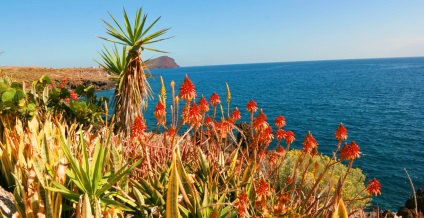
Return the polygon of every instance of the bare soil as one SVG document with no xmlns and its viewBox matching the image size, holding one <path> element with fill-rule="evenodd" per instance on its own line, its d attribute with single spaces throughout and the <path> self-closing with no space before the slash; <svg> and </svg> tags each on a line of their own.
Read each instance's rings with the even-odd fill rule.
<svg viewBox="0 0 424 218">
<path fill-rule="evenodd" d="M 67 78 L 71 86 L 74 87 L 81 84 L 86 85 L 93 84 L 97 90 L 104 90 L 111 89 L 115 88 L 115 83 L 110 79 L 114 77 L 110 75 L 102 68 L 49 68 L 33 66 L 29 67 L 19 66 L 0 66 L 0 77 L 9 76 L 15 81 L 20 82 L 25 82 L 25 86 L 30 86 L 33 81 L 39 79 L 42 75 L 46 75 L 50 77 L 52 81 L 56 81 L 60 82 L 63 78 Z"/>
</svg>

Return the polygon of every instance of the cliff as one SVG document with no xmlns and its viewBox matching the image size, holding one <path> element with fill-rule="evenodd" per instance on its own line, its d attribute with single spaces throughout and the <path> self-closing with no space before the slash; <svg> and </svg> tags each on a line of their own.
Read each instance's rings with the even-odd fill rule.
<svg viewBox="0 0 424 218">
<path fill-rule="evenodd" d="M 177 64 L 176 63 L 174 59 L 167 56 L 163 56 L 153 59 L 151 59 L 146 62 L 147 66 L 151 69 L 160 69 L 173 68 L 177 68 L 181 67 Z"/>
</svg>

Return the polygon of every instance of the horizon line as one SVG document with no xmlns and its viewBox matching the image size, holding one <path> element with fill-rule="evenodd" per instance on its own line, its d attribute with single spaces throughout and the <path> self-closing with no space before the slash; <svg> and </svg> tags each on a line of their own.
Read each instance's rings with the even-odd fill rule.
<svg viewBox="0 0 424 218">
<path fill-rule="evenodd" d="M 201 67 L 218 66 L 237 65 L 258 64 L 262 64 L 283 63 L 290 63 L 309 62 L 330 61 L 339 61 L 356 60 L 360 60 L 381 59 L 391 59 L 412 58 L 424 58 L 424 56 L 401 56 L 399 57 L 382 57 L 360 58 L 352 58 L 330 59 L 325 59 L 303 60 L 281 61 L 264 62 L 260 62 L 238 63 L 221 64 L 199 65 L 193 65 L 181 66 L 178 68 Z M 83 67 L 85 66 L 71 67 L 49 67 L 45 66 L 23 65 L 3 65 L 5 66 L 0 66 L 0 68 L 3 67 L 24 67 L 45 68 L 59 69 L 80 68 L 102 68 L 99 66 L 89 66 Z M 173 69 L 171 68 L 163 68 L 166 69 Z M 156 69 L 148 69 L 151 70 L 158 70 Z M 171 58 L 173 57 L 167 56 Z"/>
</svg>

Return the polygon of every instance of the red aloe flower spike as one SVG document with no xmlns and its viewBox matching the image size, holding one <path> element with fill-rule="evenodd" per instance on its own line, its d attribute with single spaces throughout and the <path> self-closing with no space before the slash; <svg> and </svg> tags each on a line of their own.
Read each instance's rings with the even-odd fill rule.
<svg viewBox="0 0 424 218">
<path fill-rule="evenodd" d="M 281 128 L 286 125 L 286 123 L 285 118 L 281 115 L 277 117 L 276 118 L 274 124 L 278 127 L 276 128 Z"/>
<path fill-rule="evenodd" d="M 237 120 L 241 119 L 241 114 L 237 107 L 233 110 L 232 114 L 232 118 L 233 122 L 237 121 Z"/>
<path fill-rule="evenodd" d="M 307 153 L 308 153 L 318 146 L 318 143 L 317 142 L 313 136 L 309 131 L 307 135 L 308 136 L 305 136 L 304 140 L 302 144 L 303 144 L 303 150 Z"/>
<path fill-rule="evenodd" d="M 283 129 L 278 129 L 275 133 L 275 135 L 278 141 L 280 141 L 285 137 L 286 133 Z"/>
<path fill-rule="evenodd" d="M 187 104 L 187 106 L 183 108 L 181 116 L 182 118 L 182 123 L 185 124 L 189 123 L 190 122 L 189 113 L 190 108 Z"/>
<path fill-rule="evenodd" d="M 277 162 L 277 156 L 278 155 L 274 154 L 272 155 L 271 155 L 269 159 L 269 163 L 271 166 L 275 166 Z"/>
<path fill-rule="evenodd" d="M 207 116 L 204 121 L 204 123 L 206 126 L 210 126 L 211 125 L 213 121 L 211 117 Z"/>
<path fill-rule="evenodd" d="M 284 138 L 286 142 L 287 145 L 290 145 L 295 140 L 295 136 L 293 132 L 292 131 L 289 131 L 285 132 Z"/>
<path fill-rule="evenodd" d="M 170 127 L 171 128 L 169 128 L 167 133 L 170 138 L 171 136 L 171 138 L 175 136 L 176 132 L 176 130 L 172 124 Z"/>
<path fill-rule="evenodd" d="M 196 103 L 193 103 L 189 110 L 189 113 L 188 118 L 190 122 L 194 125 L 198 125 L 201 121 L 202 120 L 202 116 L 200 110 Z"/>
<path fill-rule="evenodd" d="M 218 137 L 222 138 L 226 138 L 228 133 L 229 132 L 233 129 L 233 125 L 230 121 L 222 119 L 220 122 L 214 122 L 214 126 L 218 135 Z"/>
<path fill-rule="evenodd" d="M 235 203 L 234 206 L 237 207 L 237 212 L 238 210 L 239 217 L 247 217 L 248 215 L 248 210 L 249 200 L 247 194 L 243 188 L 241 193 L 237 196 L 238 202 Z"/>
<path fill-rule="evenodd" d="M 282 156 L 284 153 L 284 148 L 281 146 L 280 145 L 276 151 L 276 153 Z"/>
<path fill-rule="evenodd" d="M 61 83 L 59 84 L 59 88 L 62 88 L 60 89 L 65 88 L 65 84 Z"/>
<path fill-rule="evenodd" d="M 258 157 L 260 161 L 264 160 L 266 156 L 266 152 L 262 149 L 258 152 Z"/>
<path fill-rule="evenodd" d="M 367 191 L 370 195 L 377 195 L 381 194 L 381 191 L 380 182 L 375 179 L 377 178 L 375 178 L 373 179 L 368 182 Z"/>
<path fill-rule="evenodd" d="M 204 97 L 203 94 L 202 96 L 198 103 L 200 108 L 201 113 L 207 113 L 205 112 L 209 111 L 209 105 L 207 101 Z"/>
<path fill-rule="evenodd" d="M 270 194 L 271 193 L 269 189 L 269 184 L 265 181 L 266 180 L 262 177 L 256 187 L 256 190 L 255 191 L 258 196 L 266 196 Z"/>
<path fill-rule="evenodd" d="M 145 133 L 143 132 L 146 130 L 146 126 L 144 122 L 142 117 L 141 116 L 137 116 L 135 119 L 134 123 L 131 128 L 130 136 L 133 140 L 133 138 L 137 138 L 144 137 Z"/>
<path fill-rule="evenodd" d="M 216 107 L 216 105 L 221 103 L 220 100 L 220 98 L 216 92 L 215 92 L 211 95 L 210 99 L 210 103 L 215 107 Z"/>
<path fill-rule="evenodd" d="M 274 137 L 274 135 L 272 133 L 272 129 L 269 125 L 267 128 L 261 131 L 260 130 L 259 141 L 266 144 L 270 144 L 272 141 Z"/>
<path fill-rule="evenodd" d="M 253 120 L 253 126 L 257 131 L 259 130 L 263 130 L 267 128 L 268 128 L 269 125 L 268 122 L 266 122 L 267 117 L 266 116 L 261 109 L 260 112 L 258 116 Z"/>
<path fill-rule="evenodd" d="M 154 114 L 158 122 L 159 123 L 163 123 L 164 121 L 163 117 L 167 114 L 166 113 L 165 107 L 160 100 L 159 102 L 158 100 L 157 106 L 156 104 Z"/>
<path fill-rule="evenodd" d="M 359 152 L 360 149 L 358 145 L 353 141 L 352 140 L 351 144 L 347 145 L 347 144 L 344 145 L 340 152 L 340 158 L 343 160 L 353 160 L 360 157 L 361 152 Z"/>
<path fill-rule="evenodd" d="M 186 100 L 186 101 L 190 101 L 196 97 L 196 93 L 194 84 L 191 81 L 188 77 L 187 73 L 184 81 L 180 87 L 180 91 L 179 96 L 180 98 Z"/>
<path fill-rule="evenodd" d="M 257 111 L 258 110 L 257 105 L 257 103 L 255 101 L 251 100 L 247 103 L 246 109 L 247 107 L 248 112 L 253 113 Z"/>
<path fill-rule="evenodd" d="M 342 141 L 347 139 L 347 137 L 348 137 L 346 128 L 344 127 L 342 123 L 340 123 L 339 127 L 337 129 L 335 134 L 335 138 L 337 139 L 340 144 L 341 142 Z"/>
</svg>

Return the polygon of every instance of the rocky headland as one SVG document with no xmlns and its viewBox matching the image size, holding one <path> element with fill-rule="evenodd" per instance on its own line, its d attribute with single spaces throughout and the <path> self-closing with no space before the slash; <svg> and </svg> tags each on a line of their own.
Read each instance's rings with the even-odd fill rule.
<svg viewBox="0 0 424 218">
<path fill-rule="evenodd" d="M 174 59 L 167 56 L 162 56 L 157 58 L 148 60 L 147 62 L 147 66 L 151 69 L 157 69 L 174 68 L 179 68 L 180 66 L 176 63 Z"/>
</svg>

